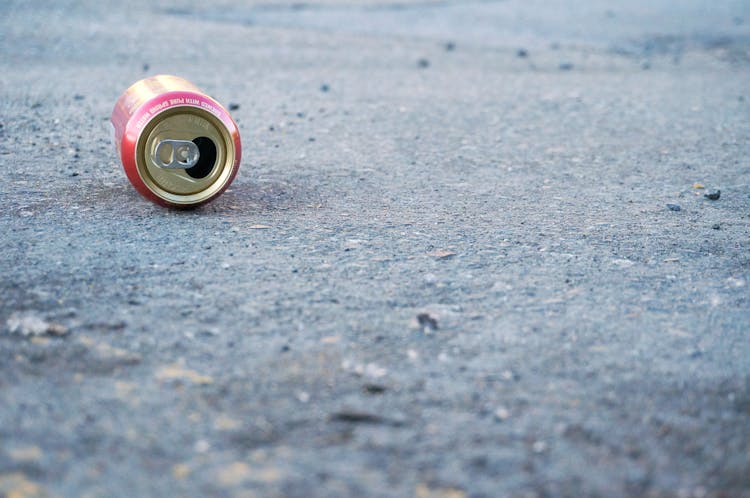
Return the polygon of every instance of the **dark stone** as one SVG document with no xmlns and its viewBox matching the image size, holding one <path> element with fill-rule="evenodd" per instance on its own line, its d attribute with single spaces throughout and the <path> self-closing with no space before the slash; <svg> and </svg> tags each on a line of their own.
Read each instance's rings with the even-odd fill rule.
<svg viewBox="0 0 750 498">
<path fill-rule="evenodd" d="M 351 410 L 344 410 L 332 414 L 329 419 L 334 422 L 343 422 L 353 424 L 387 425 L 398 427 L 399 426 L 404 425 L 404 421 L 398 418 L 392 418 L 386 417 L 376 414 Z"/>
<path fill-rule="evenodd" d="M 668 203 L 667 205 L 666 203 L 666 207 L 672 211 L 678 212 L 676 211 L 681 211 L 681 209 L 680 205 L 676 204 L 672 204 Z"/>
<path fill-rule="evenodd" d="M 428 68 L 430 65 L 430 63 L 428 59 L 424 58 L 420 58 L 417 62 L 418 67 L 422 69 Z"/>
<path fill-rule="evenodd" d="M 363 391 L 368 394 L 380 394 L 384 393 L 387 389 L 385 386 L 378 384 L 368 383 L 363 386 Z"/>
<path fill-rule="evenodd" d="M 438 329 L 438 324 L 436 319 L 427 313 L 419 313 L 417 317 L 418 322 L 423 332 L 428 333 Z"/>
<path fill-rule="evenodd" d="M 237 110 L 240 108 L 240 104 L 231 102 L 228 106 L 228 110 L 233 111 Z"/>
<path fill-rule="evenodd" d="M 517 57 L 522 58 L 527 58 L 529 54 L 527 50 L 523 48 L 521 48 L 517 50 L 516 55 Z"/>
<path fill-rule="evenodd" d="M 704 197 L 710 200 L 716 200 L 720 199 L 721 191 L 717 189 L 718 190 L 711 191 L 704 194 Z"/>
</svg>

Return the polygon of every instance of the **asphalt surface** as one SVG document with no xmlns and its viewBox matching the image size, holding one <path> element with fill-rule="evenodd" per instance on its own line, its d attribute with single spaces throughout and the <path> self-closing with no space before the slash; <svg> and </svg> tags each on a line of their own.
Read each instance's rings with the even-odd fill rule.
<svg viewBox="0 0 750 498">
<path fill-rule="evenodd" d="M 744 1 L 620 2 L 599 1 L 218 3 L 186 2 L 3 2 L 0 6 L 0 183 L 0 496 L 461 497 L 749 497 L 750 486 L 750 5 Z M 229 191 L 209 206 L 186 212 L 163 209 L 142 199 L 128 183 L 114 151 L 109 115 L 119 93 L 141 77 L 164 73 L 184 76 L 226 105 L 235 104 L 244 150 L 241 172 Z M 718 201 L 703 196 L 719 189 Z"/>
</svg>

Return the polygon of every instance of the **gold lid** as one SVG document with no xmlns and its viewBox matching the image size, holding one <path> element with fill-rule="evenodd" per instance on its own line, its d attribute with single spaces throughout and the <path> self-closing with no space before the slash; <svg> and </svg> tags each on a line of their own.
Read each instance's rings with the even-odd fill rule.
<svg viewBox="0 0 750 498">
<path fill-rule="evenodd" d="M 177 106 L 169 109 L 155 116 L 144 128 L 138 140 L 136 150 L 136 163 L 138 172 L 146 186 L 156 195 L 164 200 L 175 204 L 190 205 L 199 203 L 213 196 L 216 192 L 221 190 L 230 179 L 235 159 L 235 149 L 231 134 L 223 123 L 211 113 L 203 109 L 190 106 Z M 172 145 L 181 142 L 192 142 L 196 147 L 188 143 L 192 149 L 201 152 L 194 166 L 189 167 L 179 166 L 170 168 L 169 163 L 176 166 L 178 160 L 185 160 L 187 153 Z M 189 165 L 195 162 L 184 161 Z"/>
</svg>

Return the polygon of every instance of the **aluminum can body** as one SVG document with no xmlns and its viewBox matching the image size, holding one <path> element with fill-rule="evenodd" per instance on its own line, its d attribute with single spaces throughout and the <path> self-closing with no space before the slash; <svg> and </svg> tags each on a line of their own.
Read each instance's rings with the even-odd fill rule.
<svg viewBox="0 0 750 498">
<path fill-rule="evenodd" d="M 175 76 L 159 75 L 140 80 L 127 89 L 118 100 L 112 112 L 111 121 L 114 128 L 115 141 L 126 175 L 136 190 L 149 200 L 165 206 L 187 208 L 207 203 L 222 194 L 235 178 L 239 168 L 241 156 L 241 143 L 237 126 L 226 109 L 187 80 Z"/>
</svg>

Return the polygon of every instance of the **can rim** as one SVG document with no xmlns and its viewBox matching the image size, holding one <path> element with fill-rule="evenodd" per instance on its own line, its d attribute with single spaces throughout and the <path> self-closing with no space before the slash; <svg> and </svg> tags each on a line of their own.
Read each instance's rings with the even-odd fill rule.
<svg viewBox="0 0 750 498">
<path fill-rule="evenodd" d="M 136 145 L 136 169 L 141 180 L 151 192 L 161 199 L 171 204 L 194 205 L 207 201 L 223 190 L 231 180 L 235 161 L 235 149 L 232 137 L 223 122 L 212 113 L 200 107 L 192 105 L 178 105 L 163 110 L 153 115 L 140 132 Z M 146 146 L 152 132 L 161 121 L 169 117 L 181 114 L 190 114 L 197 115 L 207 120 L 218 131 L 223 143 L 215 145 L 222 148 L 224 152 L 223 160 L 217 165 L 221 170 L 216 179 L 205 188 L 196 192 L 184 194 L 171 191 L 165 186 L 160 184 L 148 171 Z"/>
</svg>

